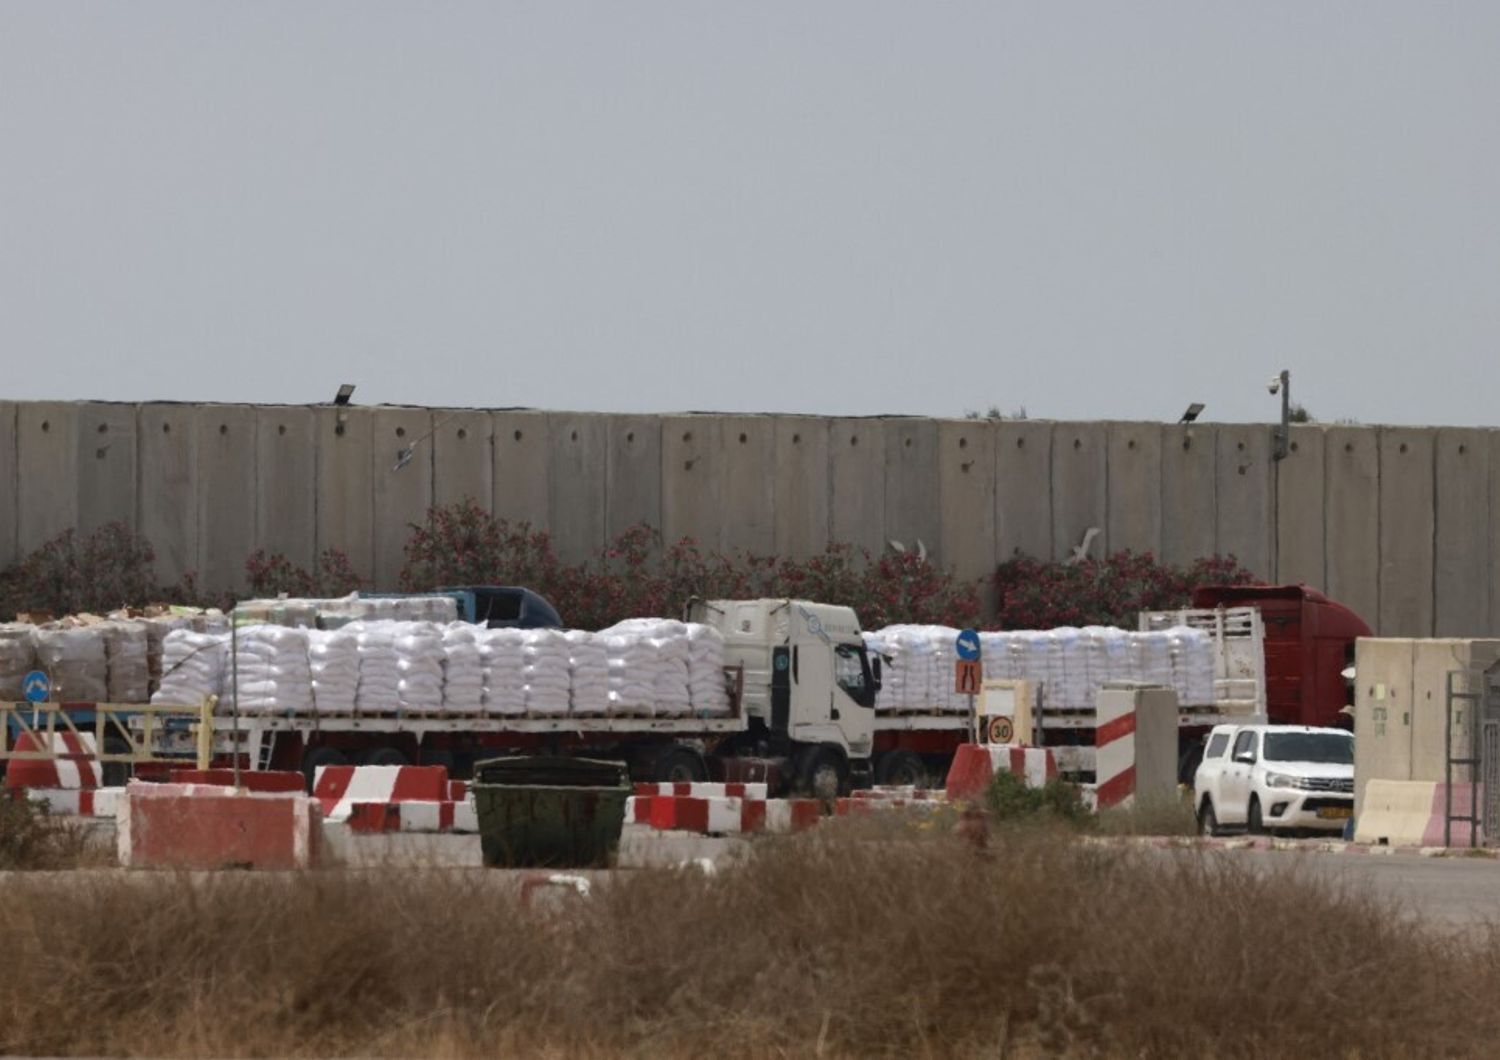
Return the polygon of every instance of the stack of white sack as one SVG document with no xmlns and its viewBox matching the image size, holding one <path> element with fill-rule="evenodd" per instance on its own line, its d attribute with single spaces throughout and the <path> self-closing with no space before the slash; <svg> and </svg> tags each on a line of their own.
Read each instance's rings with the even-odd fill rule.
<svg viewBox="0 0 1500 1060">
<path fill-rule="evenodd" d="M 162 669 L 159 687 L 151 696 L 152 704 L 178 706 L 199 706 L 207 696 L 223 696 L 229 647 L 229 633 L 209 633 L 177 628 L 167 633 L 163 642 Z"/>
<path fill-rule="evenodd" d="M 149 699 L 151 682 L 147 628 L 144 622 L 123 619 L 110 621 L 100 625 L 106 654 L 108 699 L 114 703 L 146 703 Z"/>
<path fill-rule="evenodd" d="M 456 599 L 447 596 L 362 598 L 357 593 L 344 598 L 308 601 L 315 606 L 321 624 L 327 628 L 333 628 L 356 621 L 364 623 L 377 622 L 424 622 L 443 625 L 456 621 L 458 617 Z"/>
<path fill-rule="evenodd" d="M 51 676 L 51 698 L 55 701 L 83 701 L 106 702 L 108 693 L 108 667 L 102 631 L 97 625 L 64 627 L 60 626 L 38 627 L 35 633 L 35 643 L 38 666 Z"/>
<path fill-rule="evenodd" d="M 484 708 L 484 663 L 478 640 L 481 629 L 469 623 L 453 622 L 442 629 L 443 674 L 442 699 L 444 712 L 464 714 L 479 714 Z"/>
<path fill-rule="evenodd" d="M 1013 649 L 1017 658 L 1017 672 L 1019 677 L 1032 683 L 1033 687 L 1041 687 L 1048 703 L 1052 702 L 1052 690 L 1049 683 L 1050 660 L 1052 653 L 1052 637 L 1050 631 L 1025 630 L 1013 632 Z"/>
<path fill-rule="evenodd" d="M 688 665 L 691 707 L 694 714 L 703 717 L 723 716 L 729 713 L 731 706 L 724 671 L 724 639 L 714 627 L 696 623 L 688 623 L 686 629 L 689 650 Z"/>
<path fill-rule="evenodd" d="M 254 623 L 306 628 L 316 627 L 318 619 L 318 607 L 319 601 L 293 598 L 272 598 L 243 601 L 235 606 L 236 620 L 242 625 Z"/>
<path fill-rule="evenodd" d="M 969 710 L 968 695 L 958 692 L 954 679 L 956 654 L 956 639 L 960 631 L 954 628 L 938 626 L 925 627 L 930 644 L 933 662 L 931 694 L 937 708 L 948 713 L 965 713 Z"/>
<path fill-rule="evenodd" d="M 980 639 L 983 676 L 987 679 L 1015 679 L 1017 675 L 1017 665 L 1012 652 L 1012 636 L 1005 632 L 981 632 Z"/>
<path fill-rule="evenodd" d="M 689 664 L 690 652 L 688 637 L 685 632 L 666 631 L 662 636 L 648 638 L 656 657 L 656 669 L 654 709 L 657 715 L 674 717 L 688 715 L 691 711 L 690 674 Z"/>
<path fill-rule="evenodd" d="M 650 716 L 654 713 L 655 681 L 656 676 L 654 651 L 648 638 L 637 633 L 603 631 L 596 635 L 604 644 L 607 653 L 609 672 L 609 708 L 611 713 Z"/>
<path fill-rule="evenodd" d="M 1172 637 L 1169 632 L 1152 630 L 1135 634 L 1135 680 L 1173 687 Z"/>
<path fill-rule="evenodd" d="M 444 700 L 443 687 L 444 642 L 441 628 L 430 622 L 400 623 L 394 642 L 398 673 L 398 703 L 403 710 L 415 713 L 436 713 L 442 710 Z"/>
<path fill-rule="evenodd" d="M 23 685 L 25 676 L 35 668 L 35 658 L 34 627 L 28 624 L 2 624 L 0 628 L 0 702 L 16 702 L 24 699 Z"/>
<path fill-rule="evenodd" d="M 522 715 L 526 711 L 524 641 L 522 631 L 515 629 L 482 629 L 477 633 L 482 662 L 483 702 L 484 711 L 492 715 Z"/>
<path fill-rule="evenodd" d="M 356 709 L 360 675 L 359 635 L 345 629 L 329 630 L 307 630 L 309 662 L 313 694 L 314 708 L 317 713 L 333 715 L 351 713 Z"/>
<path fill-rule="evenodd" d="M 308 652 L 307 629 L 259 624 L 239 630 L 235 639 L 230 691 L 242 713 L 310 713 L 313 706 L 312 681 Z"/>
<path fill-rule="evenodd" d="M 522 630 L 525 685 L 526 713 L 542 716 L 567 715 L 570 703 L 569 643 L 564 632 L 547 629 Z"/>
<path fill-rule="evenodd" d="M 1086 638 L 1081 630 L 1075 627 L 1059 627 L 1050 631 L 1051 643 L 1048 658 L 1048 685 L 1050 701 L 1053 706 L 1077 709 L 1085 709 L 1094 705 L 1098 685 L 1089 669 L 1089 655 Z"/>
<path fill-rule="evenodd" d="M 160 615 L 146 618 L 142 620 L 145 629 L 147 644 L 148 688 L 149 693 L 154 695 L 161 683 L 163 664 L 164 640 L 172 630 L 192 628 L 192 621 L 187 615 Z"/>
<path fill-rule="evenodd" d="M 1090 671 L 1099 683 L 1135 680 L 1134 660 L 1132 649 L 1133 634 L 1120 628 L 1092 626 L 1083 631 L 1090 637 Z"/>
<path fill-rule="evenodd" d="M 931 709 L 936 706 L 934 700 L 941 688 L 937 679 L 936 662 L 931 638 L 924 627 L 909 625 L 895 625 L 879 632 L 891 650 L 898 692 L 893 695 L 888 710 L 914 710 Z"/>
<path fill-rule="evenodd" d="M 395 712 L 399 705 L 399 686 L 401 677 L 395 645 L 398 626 L 395 622 L 374 621 L 368 622 L 358 621 L 346 625 L 343 630 L 353 633 L 357 638 L 359 663 L 359 681 L 355 705 L 359 711 L 367 713 Z"/>
<path fill-rule="evenodd" d="M 574 630 L 564 634 L 569 650 L 569 663 L 572 713 L 576 715 L 600 716 L 608 713 L 610 698 L 610 676 L 609 655 L 605 639 L 588 631 Z"/>
<path fill-rule="evenodd" d="M 1215 667 L 1213 640 L 1207 631 L 1176 626 L 1168 631 L 1172 646 L 1173 670 L 1173 687 L 1177 692 L 1180 705 L 1211 705 L 1214 701 Z"/>
</svg>

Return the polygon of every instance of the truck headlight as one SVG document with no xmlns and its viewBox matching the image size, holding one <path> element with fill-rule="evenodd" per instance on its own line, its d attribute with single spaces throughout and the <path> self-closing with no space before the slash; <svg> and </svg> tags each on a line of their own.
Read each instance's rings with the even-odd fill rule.
<svg viewBox="0 0 1500 1060">
<path fill-rule="evenodd" d="M 1297 789 L 1300 785 L 1298 779 L 1287 775 L 1274 773 L 1268 773 L 1265 778 L 1266 785 L 1271 788 Z"/>
</svg>

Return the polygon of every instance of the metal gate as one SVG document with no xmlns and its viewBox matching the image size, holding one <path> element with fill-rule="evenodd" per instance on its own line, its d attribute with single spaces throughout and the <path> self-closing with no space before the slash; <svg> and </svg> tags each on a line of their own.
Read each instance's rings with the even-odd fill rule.
<svg viewBox="0 0 1500 1060">
<path fill-rule="evenodd" d="M 1486 696 L 1485 715 L 1480 722 L 1480 774 L 1482 786 L 1482 830 L 1486 846 L 1500 840 L 1500 717 L 1490 716 L 1490 697 Z"/>
<path fill-rule="evenodd" d="M 1455 670 L 1447 673 L 1445 803 L 1444 842 L 1450 846 L 1466 838 L 1469 846 L 1500 844 L 1500 663 L 1485 672 Z M 1455 798 L 1455 783 L 1468 783 L 1467 797 Z"/>
</svg>

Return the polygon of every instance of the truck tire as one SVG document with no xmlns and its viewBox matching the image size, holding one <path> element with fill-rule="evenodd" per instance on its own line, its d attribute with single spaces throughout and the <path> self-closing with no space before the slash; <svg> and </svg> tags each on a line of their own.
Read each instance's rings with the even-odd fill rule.
<svg viewBox="0 0 1500 1060">
<path fill-rule="evenodd" d="M 930 783 L 930 776 L 925 762 L 916 753 L 905 750 L 896 750 L 883 755 L 877 764 L 874 781 L 879 785 L 906 786 L 925 789 Z"/>
<path fill-rule="evenodd" d="M 360 764 L 368 766 L 403 766 L 411 764 L 405 754 L 395 747 L 385 746 L 371 749 L 367 751 L 362 755 Z"/>
<path fill-rule="evenodd" d="M 847 793 L 849 768 L 844 756 L 833 748 L 819 747 L 810 749 L 803 755 L 801 767 L 798 771 L 798 786 L 801 792 L 807 796 L 829 802 Z"/>
<path fill-rule="evenodd" d="M 1212 837 L 1220 836 L 1221 832 L 1211 798 L 1205 797 L 1198 813 L 1198 830 L 1200 835 Z"/>
<path fill-rule="evenodd" d="M 309 792 L 313 790 L 317 769 L 323 766 L 341 766 L 349 764 L 349 760 L 343 752 L 331 747 L 318 747 L 306 753 L 303 758 L 302 769 Z"/>
<path fill-rule="evenodd" d="M 1257 796 L 1252 795 L 1249 804 L 1247 814 L 1247 832 L 1251 835 L 1260 835 L 1265 834 L 1261 807 Z"/>
<path fill-rule="evenodd" d="M 683 783 L 702 782 L 708 779 L 707 765 L 702 755 L 692 748 L 681 746 L 677 746 L 668 749 L 656 759 L 652 769 L 652 776 L 657 782 L 670 783 Z"/>
</svg>

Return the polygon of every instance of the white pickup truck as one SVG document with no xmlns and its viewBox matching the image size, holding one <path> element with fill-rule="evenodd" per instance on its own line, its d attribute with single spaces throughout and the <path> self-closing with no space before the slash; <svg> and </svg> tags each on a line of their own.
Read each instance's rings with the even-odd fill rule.
<svg viewBox="0 0 1500 1060">
<path fill-rule="evenodd" d="M 1341 831 L 1353 810 L 1353 736 L 1344 730 L 1298 726 L 1225 724 L 1212 728 L 1194 780 L 1194 802 L 1201 834 L 1221 835 L 1227 826 L 1254 834 L 1284 830 Z"/>
</svg>

